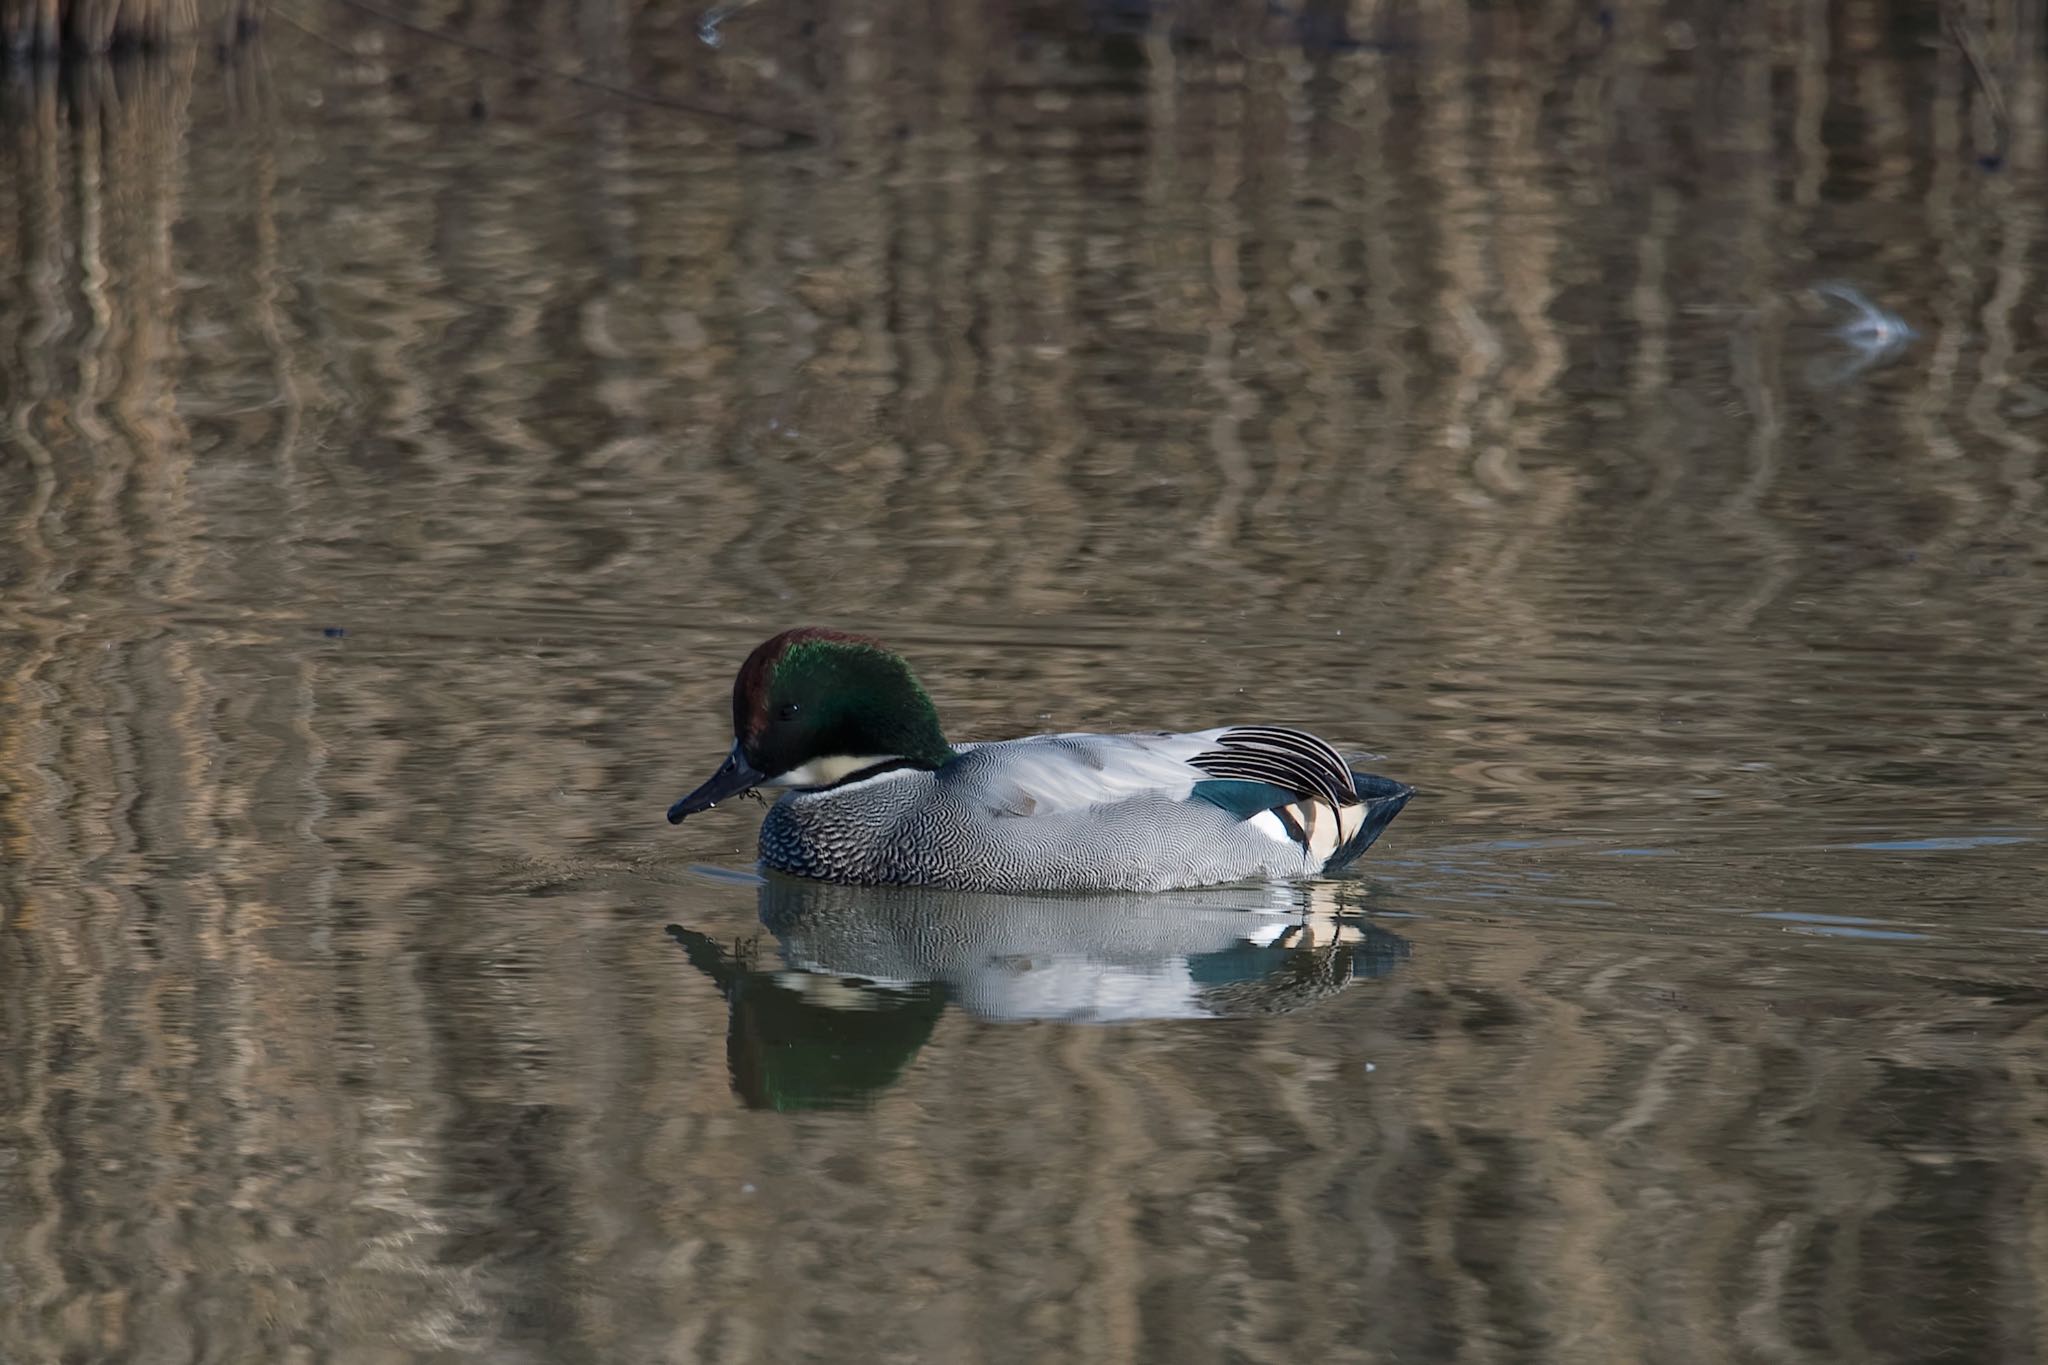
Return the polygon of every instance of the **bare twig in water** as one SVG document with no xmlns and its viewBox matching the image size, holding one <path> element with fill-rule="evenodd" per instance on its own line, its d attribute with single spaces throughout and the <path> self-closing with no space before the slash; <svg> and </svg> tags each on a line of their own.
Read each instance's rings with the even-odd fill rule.
<svg viewBox="0 0 2048 1365">
<path fill-rule="evenodd" d="M 2001 88 L 1984 55 L 1984 44 L 1975 27 L 1957 4 L 1952 2 L 1942 5 L 1943 20 L 1950 36 L 1964 56 L 1976 82 L 1984 96 L 1993 121 L 1994 151 L 1980 162 L 1988 169 L 2003 167 L 2009 147 L 2010 124 Z"/>
</svg>

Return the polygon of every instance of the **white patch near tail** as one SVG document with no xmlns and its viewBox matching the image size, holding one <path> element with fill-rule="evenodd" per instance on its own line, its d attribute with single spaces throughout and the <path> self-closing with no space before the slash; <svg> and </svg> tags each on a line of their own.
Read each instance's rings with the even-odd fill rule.
<svg viewBox="0 0 2048 1365">
<path fill-rule="evenodd" d="M 1331 811 L 1331 825 L 1332 835 L 1328 851 L 1320 855 L 1326 859 L 1335 855 L 1338 850 L 1356 836 L 1363 826 L 1368 810 L 1367 805 L 1362 802 L 1351 806 L 1338 808 Z"/>
<path fill-rule="evenodd" d="M 1283 843 L 1293 843 L 1294 839 L 1278 815 L 1271 811 L 1266 811 L 1254 816 L 1244 823 L 1270 838 Z"/>
<path fill-rule="evenodd" d="M 1305 833 L 1308 852 L 1318 860 L 1326 859 L 1333 854 L 1339 842 L 1339 822 L 1335 808 L 1320 801 L 1304 800 L 1295 805 Z"/>
<path fill-rule="evenodd" d="M 1327 861 L 1349 840 L 1357 834 L 1365 819 L 1366 807 L 1362 804 L 1336 808 L 1321 800 L 1304 799 L 1284 808 L 1301 831 L 1301 841 L 1310 855 L 1318 860 Z"/>
<path fill-rule="evenodd" d="M 1302 847 L 1312 857 L 1325 862 L 1360 831 L 1368 809 L 1363 803 L 1336 808 L 1315 798 L 1302 799 L 1255 816 L 1245 823 L 1272 839 Z"/>
</svg>

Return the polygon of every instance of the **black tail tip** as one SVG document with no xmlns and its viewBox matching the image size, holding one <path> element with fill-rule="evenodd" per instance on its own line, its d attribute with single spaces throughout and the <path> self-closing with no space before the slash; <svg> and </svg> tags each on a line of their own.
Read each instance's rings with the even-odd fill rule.
<svg viewBox="0 0 2048 1365">
<path fill-rule="evenodd" d="M 1353 784 L 1366 811 L 1364 820 L 1356 834 L 1333 854 L 1324 870 L 1333 870 L 1349 864 L 1367 851 L 1415 794 L 1415 788 L 1394 780 L 1365 772 L 1353 772 Z"/>
<path fill-rule="evenodd" d="M 1362 800 L 1367 802 L 1382 801 L 1392 801 L 1396 810 L 1415 794 L 1415 788 L 1395 780 L 1370 773 L 1354 771 L 1352 775 L 1354 788 Z"/>
</svg>

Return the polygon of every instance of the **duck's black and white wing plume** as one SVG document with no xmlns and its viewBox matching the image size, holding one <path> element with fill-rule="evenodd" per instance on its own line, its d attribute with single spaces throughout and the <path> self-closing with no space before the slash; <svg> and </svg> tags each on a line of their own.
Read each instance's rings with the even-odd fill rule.
<svg viewBox="0 0 2048 1365">
<path fill-rule="evenodd" d="M 1205 738 L 1213 736 L 1213 746 L 1190 761 L 1212 778 L 1268 784 L 1299 797 L 1319 800 L 1335 809 L 1358 801 L 1350 767 L 1332 746 L 1307 732 L 1280 726 L 1239 726 L 1205 734 Z"/>
</svg>

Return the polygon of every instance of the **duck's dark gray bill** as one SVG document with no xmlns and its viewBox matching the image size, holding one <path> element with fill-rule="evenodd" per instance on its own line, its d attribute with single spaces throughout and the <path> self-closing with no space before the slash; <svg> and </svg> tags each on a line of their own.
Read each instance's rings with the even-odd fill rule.
<svg viewBox="0 0 2048 1365">
<path fill-rule="evenodd" d="M 747 762 L 736 744 L 733 751 L 710 779 L 672 805 L 667 812 L 667 821 L 672 824 L 680 823 L 685 817 L 706 810 L 719 802 L 742 794 L 758 785 L 765 777 Z"/>
</svg>

